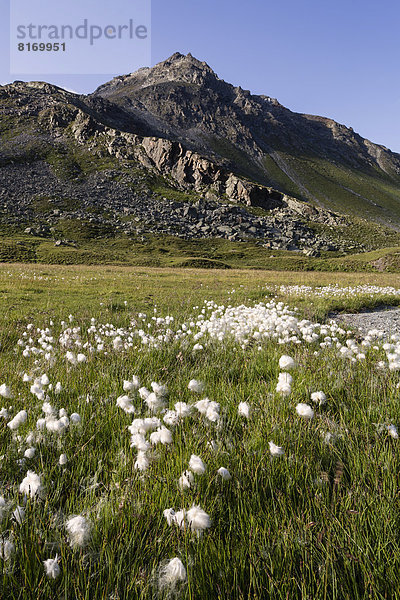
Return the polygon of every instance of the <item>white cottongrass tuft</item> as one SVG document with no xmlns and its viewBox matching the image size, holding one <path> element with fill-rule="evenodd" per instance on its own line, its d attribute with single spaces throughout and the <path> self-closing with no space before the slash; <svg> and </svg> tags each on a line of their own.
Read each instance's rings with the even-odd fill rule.
<svg viewBox="0 0 400 600">
<path fill-rule="evenodd" d="M 77 413 L 72 413 L 70 416 L 70 422 L 73 424 L 77 424 L 81 423 L 81 418 L 79 414 Z"/>
<path fill-rule="evenodd" d="M 34 457 L 36 450 L 34 447 L 31 447 L 24 451 L 24 457 L 30 459 Z"/>
<path fill-rule="evenodd" d="M 176 402 L 174 406 L 175 411 L 180 418 L 183 418 L 188 416 L 191 414 L 192 408 L 191 406 L 184 402 Z"/>
<path fill-rule="evenodd" d="M 25 510 L 23 506 L 17 506 L 13 512 L 12 515 L 16 522 L 21 526 L 25 518 Z"/>
<path fill-rule="evenodd" d="M 293 368 L 295 367 L 295 363 L 294 359 L 287 355 L 282 355 L 279 360 L 279 367 L 284 370 L 288 370 Z"/>
<path fill-rule="evenodd" d="M 222 478 L 224 480 L 229 480 L 231 479 L 231 475 L 229 471 L 229 470 L 224 467 L 220 467 L 217 472 Z"/>
<path fill-rule="evenodd" d="M 16 414 L 12 420 L 7 423 L 7 426 L 12 430 L 16 430 L 22 424 L 26 422 L 27 418 L 27 411 L 25 410 L 21 410 Z"/>
<path fill-rule="evenodd" d="M 279 393 L 285 397 L 289 396 L 291 392 L 291 386 L 289 383 L 282 381 L 278 381 L 278 383 L 276 387 L 276 392 Z"/>
<path fill-rule="evenodd" d="M 173 410 L 167 410 L 163 418 L 163 420 L 167 425 L 171 426 L 175 426 L 179 421 L 179 417 L 177 413 Z"/>
<path fill-rule="evenodd" d="M 65 454 L 61 454 L 59 458 L 59 465 L 63 466 L 67 464 L 68 460 L 67 455 Z"/>
<path fill-rule="evenodd" d="M 91 531 L 92 527 L 90 521 L 80 514 L 76 516 L 71 516 L 66 523 L 66 528 L 69 536 L 70 544 L 72 548 L 82 548 L 86 546 L 90 539 Z"/>
<path fill-rule="evenodd" d="M 56 579 L 60 574 L 60 568 L 58 562 L 59 558 L 57 554 L 54 559 L 48 559 L 44 561 L 43 561 L 45 569 L 45 572 L 48 577 L 52 579 Z"/>
<path fill-rule="evenodd" d="M 187 470 L 182 473 L 182 474 L 178 481 L 178 485 L 181 490 L 187 489 L 191 488 L 191 486 L 194 482 L 194 477 L 192 472 L 188 470 Z"/>
<path fill-rule="evenodd" d="M 195 473 L 199 475 L 200 475 L 204 474 L 206 470 L 206 466 L 200 457 L 196 455 L 192 454 L 189 461 L 189 469 Z"/>
<path fill-rule="evenodd" d="M 42 497 L 44 493 L 44 488 L 40 476 L 28 469 L 26 476 L 21 483 L 19 489 L 20 493 L 31 496 L 33 499 L 35 496 Z"/>
<path fill-rule="evenodd" d="M 116 402 L 117 406 L 121 408 L 128 414 L 133 414 L 135 411 L 135 409 L 130 398 L 126 395 L 122 395 L 117 398 Z"/>
<path fill-rule="evenodd" d="M 298 415 L 308 420 L 311 420 L 314 416 L 314 412 L 310 405 L 309 405 L 305 403 L 298 403 L 296 407 L 296 411 Z"/>
<path fill-rule="evenodd" d="M 173 508 L 168 508 L 170 509 L 165 509 L 163 512 L 163 516 L 166 518 L 168 526 L 171 526 L 172 524 L 175 520 L 175 512 Z"/>
<path fill-rule="evenodd" d="M 145 471 L 149 466 L 150 462 L 145 452 L 143 451 L 139 451 L 137 457 L 134 467 L 136 470 Z"/>
<path fill-rule="evenodd" d="M 204 390 L 204 383 L 200 381 L 194 379 L 190 380 L 190 381 L 188 385 L 188 389 L 193 392 L 198 393 L 202 393 Z"/>
<path fill-rule="evenodd" d="M 167 386 L 163 384 L 160 384 L 156 382 L 151 382 L 151 387 L 154 393 L 160 398 L 164 398 L 167 394 L 168 393 Z"/>
<path fill-rule="evenodd" d="M 148 407 L 151 412 L 156 412 L 164 408 L 164 403 L 163 396 L 159 395 L 157 395 L 154 391 L 147 396 L 144 400 Z"/>
<path fill-rule="evenodd" d="M 311 400 L 316 403 L 320 405 L 325 404 L 327 399 L 325 393 L 321 391 L 319 391 L 311 393 Z"/>
<path fill-rule="evenodd" d="M 388 432 L 390 436 L 394 439 L 398 439 L 399 437 L 398 431 L 395 425 L 392 424 L 388 426 Z"/>
<path fill-rule="evenodd" d="M 239 415 L 243 416 L 248 419 L 250 415 L 250 407 L 248 403 L 246 402 L 240 402 L 238 407 L 238 411 Z"/>
<path fill-rule="evenodd" d="M 168 588 L 172 590 L 177 586 L 177 584 L 185 582 L 187 579 L 187 575 L 186 570 L 181 560 L 177 556 L 163 564 L 159 568 L 159 573 L 158 584 L 160 589 Z"/>
<path fill-rule="evenodd" d="M 269 444 L 270 454 L 275 457 L 277 456 L 281 456 L 285 453 L 283 448 L 276 445 L 271 441 L 269 441 Z"/>
<path fill-rule="evenodd" d="M 4 384 L 0 385 L 0 396 L 9 399 L 13 397 L 12 394 L 10 387 L 3 383 Z"/>
<path fill-rule="evenodd" d="M 157 429 L 157 431 L 153 432 L 150 436 L 150 442 L 153 444 L 162 443 L 163 445 L 172 443 L 173 439 L 172 434 L 167 428 L 163 427 L 162 427 Z"/>
<path fill-rule="evenodd" d="M 289 373 L 285 372 L 281 372 L 280 374 L 279 372 L 278 381 L 279 383 L 283 383 L 291 385 L 293 381 L 293 378 Z"/>
<path fill-rule="evenodd" d="M 202 509 L 198 506 L 194 505 L 187 511 L 186 516 L 188 524 L 191 530 L 195 532 L 199 535 L 203 531 L 211 526 L 211 521 L 209 515 Z"/>
<path fill-rule="evenodd" d="M 139 379 L 135 376 L 133 376 L 132 380 L 124 380 L 123 383 L 123 389 L 125 392 L 129 392 L 134 391 L 138 389 L 140 384 Z"/>
</svg>

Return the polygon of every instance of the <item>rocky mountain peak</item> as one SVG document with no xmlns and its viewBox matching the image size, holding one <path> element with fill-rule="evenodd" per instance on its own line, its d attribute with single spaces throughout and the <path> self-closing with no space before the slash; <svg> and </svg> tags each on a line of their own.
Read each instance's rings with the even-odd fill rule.
<svg viewBox="0 0 400 600">
<path fill-rule="evenodd" d="M 212 87 L 220 80 L 211 68 L 206 62 L 198 60 L 189 53 L 186 55 L 177 52 L 168 58 L 152 67 L 144 67 L 135 72 L 125 75 L 115 77 L 109 82 L 96 89 L 95 94 L 105 96 L 117 93 L 122 94 L 154 86 L 171 82 L 177 83 L 203 85 Z"/>
</svg>

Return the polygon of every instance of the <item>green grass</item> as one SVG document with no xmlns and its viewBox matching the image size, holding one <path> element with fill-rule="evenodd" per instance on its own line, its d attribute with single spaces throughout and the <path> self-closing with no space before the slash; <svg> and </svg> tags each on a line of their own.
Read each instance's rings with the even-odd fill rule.
<svg viewBox="0 0 400 600">
<path fill-rule="evenodd" d="M 400 194 L 398 177 L 386 175 L 374 168 L 369 171 L 346 167 L 315 157 L 306 157 L 280 150 L 279 155 L 295 175 L 295 181 L 286 175 L 270 156 L 265 157 L 264 164 L 273 184 L 290 195 L 312 201 L 316 198 L 321 205 L 332 210 L 358 217 L 362 215 L 367 220 L 388 224 L 393 223 L 398 224 L 400 216 L 399 207 Z M 297 180 L 298 179 L 307 191 L 299 187 Z"/>
<path fill-rule="evenodd" d="M 0 402 L 0 407 L 13 405 L 12 414 L 26 407 L 29 420 L 18 429 L 19 441 L 14 439 L 4 420 L 0 420 L 0 492 L 13 508 L 23 500 L 17 489 L 29 468 L 42 476 L 46 487 L 43 500 L 28 499 L 24 523 L 18 526 L 8 511 L 0 527 L 5 539 L 11 535 L 17 550 L 12 562 L 0 560 L 1 595 L 13 599 L 148 599 L 166 596 L 157 590 L 157 572 L 161 562 L 178 555 L 187 569 L 188 581 L 176 590 L 181 599 L 281 599 L 350 600 L 395 598 L 400 581 L 397 565 L 400 557 L 396 475 L 400 468 L 398 441 L 378 432 L 374 423 L 399 422 L 398 373 L 374 368 L 384 351 L 368 350 L 366 361 L 353 364 L 339 357 L 333 348 L 314 355 L 317 345 L 278 344 L 272 340 L 242 348 L 231 339 L 209 345 L 206 351 L 194 354 L 190 344 L 173 342 L 156 349 L 141 349 L 137 341 L 126 352 L 86 353 L 88 362 L 74 367 L 65 360 L 66 349 L 59 349 L 60 320 L 75 315 L 71 327 L 81 326 L 82 343 L 91 337 L 86 332 L 91 319 L 124 328 L 142 312 L 147 312 L 151 332 L 158 333 L 152 315 L 174 315 L 173 330 L 209 299 L 225 305 L 252 304 L 266 299 L 266 284 L 297 284 L 324 285 L 338 281 L 335 274 L 233 270 L 147 269 L 143 268 L 24 265 L 8 264 L 0 267 L 0 384 L 7 381 L 16 397 Z M 186 387 L 192 377 L 206 382 L 204 394 L 221 405 L 222 426 L 218 426 L 195 414 L 173 429 L 173 446 L 157 447 L 150 468 L 143 474 L 134 469 L 137 451 L 131 447 L 128 426 L 132 418 L 115 405 L 122 392 L 122 381 L 138 374 L 143 386 L 157 380 L 168 384 L 170 408 L 178 401 L 193 402 L 198 399 Z M 17 462 L 28 445 L 24 441 L 29 431 L 35 431 L 43 402 L 32 395 L 21 377 L 25 371 L 37 377 L 46 371 L 52 383 L 62 381 L 61 395 L 48 392 L 52 406 L 81 414 L 82 426 L 72 427 L 60 437 L 46 431 L 33 442 L 37 453 L 20 467 Z M 163 509 L 187 507 L 197 503 L 211 516 L 211 527 L 200 537 L 166 525 Z M 28 323 L 51 328 L 54 338 L 53 365 L 39 355 L 24 358 L 15 348 Z M 69 545 L 64 522 L 72 514 L 84 514 L 94 526 L 88 547 L 75 551 Z M 291 396 L 285 398 L 275 393 L 279 357 L 286 352 L 296 359 Z M 182 493 L 176 483 L 192 454 L 200 455 L 207 465 L 206 475 L 196 477 L 192 488 Z M 349 273 L 340 275 L 342 285 L 370 284 L 399 286 L 399 275 Z M 327 405 L 315 409 L 316 417 L 310 422 L 302 421 L 293 409 L 298 402 L 310 402 L 310 392 L 322 389 L 327 394 Z M 42 561 L 60 555 L 61 576 L 53 582 L 45 577 Z M 315 299 L 315 314 L 325 317 L 335 304 L 335 298 Z M 370 297 L 342 299 L 343 308 L 353 308 L 374 301 Z M 268 447 L 269 439 L 285 448 L 285 456 L 272 460 Z M 237 414 L 240 401 L 247 401 L 253 410 L 248 421 Z M 312 318 L 311 296 L 300 302 L 301 311 Z M 221 465 L 229 469 L 233 479 L 223 482 L 216 472 Z M 132 397 L 139 417 L 146 414 L 139 398 Z M 327 430 L 338 435 L 334 444 L 323 442 Z M 64 451 L 69 459 L 65 469 L 58 465 L 58 456 Z M 38 338 L 34 328 L 29 335 Z"/>
<path fill-rule="evenodd" d="M 0 262 L 29 262 L 50 264 L 115 265 L 167 267 L 206 267 L 242 269 L 286 270 L 306 272 L 311 271 L 351 272 L 366 271 L 373 273 L 377 271 L 400 272 L 400 246 L 379 249 L 364 253 L 341 256 L 334 252 L 327 252 L 317 258 L 306 257 L 301 253 L 267 249 L 254 242 L 233 242 L 219 238 L 187 240 L 172 236 L 162 235 L 157 236 L 149 235 L 128 237 L 114 232 L 109 225 L 100 226 L 86 221 L 69 219 L 59 221 L 52 234 L 52 239 L 46 239 L 22 233 L 13 227 L 3 226 L 0 230 Z M 356 231 L 349 227 L 349 240 L 363 240 L 362 232 L 366 233 L 363 241 L 367 242 L 366 229 L 361 228 Z M 63 238 L 76 242 L 76 247 L 68 246 L 54 247 L 54 240 Z M 378 231 L 381 236 L 381 241 L 377 235 L 377 241 L 384 243 L 384 234 Z M 47 200 L 40 200 L 41 206 L 47 208 Z M 387 241 L 398 241 L 396 236 Z"/>
</svg>

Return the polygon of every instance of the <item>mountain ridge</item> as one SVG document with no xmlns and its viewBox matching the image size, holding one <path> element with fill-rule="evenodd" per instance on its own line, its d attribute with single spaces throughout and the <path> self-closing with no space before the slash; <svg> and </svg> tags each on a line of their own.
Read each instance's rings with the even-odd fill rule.
<svg viewBox="0 0 400 600">
<path fill-rule="evenodd" d="M 154 235 L 171 235 L 186 240 L 219 237 L 236 242 L 251 241 L 266 248 L 307 254 L 353 252 L 381 247 L 385 236 L 395 247 L 400 226 L 400 156 L 367 140 L 331 119 L 294 113 L 269 96 L 253 95 L 220 79 L 209 66 L 190 55 L 175 54 L 157 65 L 114 78 L 89 95 L 77 94 L 45 82 L 17 82 L 0 87 L 0 228 L 25 230 L 27 234 L 56 240 L 60 245 L 82 239 L 81 227 L 89 237 L 121 236 L 129 240 Z M 394 231 L 372 229 L 367 221 L 389 225 Z M 379 241 L 367 238 L 372 230 L 379 236 Z"/>
</svg>

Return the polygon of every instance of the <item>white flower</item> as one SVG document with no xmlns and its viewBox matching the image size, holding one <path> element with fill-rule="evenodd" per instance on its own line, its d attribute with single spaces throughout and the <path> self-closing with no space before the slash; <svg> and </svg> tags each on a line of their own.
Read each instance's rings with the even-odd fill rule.
<svg viewBox="0 0 400 600">
<path fill-rule="evenodd" d="M 49 578 L 56 579 L 60 574 L 60 568 L 58 562 L 59 559 L 57 555 L 54 559 L 48 559 L 44 561 L 43 561 L 45 569 L 46 574 Z"/>
<path fill-rule="evenodd" d="M 10 387 L 8 386 L 4 383 L 5 384 L 0 385 L 0 396 L 1 396 L 8 399 L 11 398 L 12 398 L 12 393 Z"/>
<path fill-rule="evenodd" d="M 71 547 L 75 548 L 78 547 L 82 548 L 87 545 L 90 539 L 91 529 L 91 522 L 81 515 L 71 516 L 68 520 L 66 524 L 66 528 L 69 535 Z"/>
<path fill-rule="evenodd" d="M 204 399 L 197 401 L 194 405 L 196 409 L 201 413 L 199 414 L 206 414 L 211 402 L 208 398 L 204 398 Z"/>
<path fill-rule="evenodd" d="M 163 398 L 162 396 L 158 396 L 157 394 L 153 392 L 148 395 L 145 399 L 145 403 L 146 403 L 150 411 L 155 412 L 159 411 L 160 410 L 165 407 L 164 406 Z"/>
<path fill-rule="evenodd" d="M 269 447 L 271 455 L 274 456 L 280 456 L 284 455 L 284 450 L 283 448 L 276 445 L 271 441 L 269 443 Z"/>
<path fill-rule="evenodd" d="M 211 527 L 211 521 L 209 515 L 202 509 L 198 506 L 195 505 L 187 511 L 186 516 L 188 524 L 191 529 L 199 534 L 205 529 Z"/>
<path fill-rule="evenodd" d="M 159 568 L 159 589 L 167 588 L 174 589 L 179 582 L 185 582 L 187 578 L 186 570 L 181 560 L 177 557 L 175 557 Z"/>
<path fill-rule="evenodd" d="M 163 444 L 169 444 L 173 442 L 172 434 L 168 429 L 163 426 L 161 428 L 157 430 L 159 433 L 160 438 L 159 441 Z"/>
<path fill-rule="evenodd" d="M 139 388 L 140 382 L 139 384 L 139 379 L 135 376 L 133 376 L 132 380 L 124 380 L 123 383 L 123 387 L 124 391 L 128 392 L 133 391 Z"/>
<path fill-rule="evenodd" d="M 220 418 L 220 416 L 217 409 L 214 408 L 216 407 L 210 406 L 207 409 L 206 414 L 207 415 L 205 415 L 208 420 L 212 422 L 217 422 Z"/>
<path fill-rule="evenodd" d="M 182 402 L 179 402 L 175 403 L 174 408 L 176 412 L 179 417 L 183 418 L 190 415 L 191 413 L 192 407 L 187 404 L 188 403 Z"/>
<path fill-rule="evenodd" d="M 150 463 L 148 458 L 145 452 L 143 451 L 139 451 L 137 457 L 136 461 L 134 465 L 134 468 L 141 471 L 146 471 L 149 466 Z"/>
<path fill-rule="evenodd" d="M 131 414 L 135 412 L 135 409 L 129 396 L 125 395 L 118 397 L 116 402 L 118 406 L 124 410 L 127 414 Z"/>
<path fill-rule="evenodd" d="M 282 381 L 278 381 L 278 383 L 276 387 L 276 392 L 279 393 L 285 397 L 290 395 L 291 391 L 291 386 L 289 383 Z"/>
<path fill-rule="evenodd" d="M 175 512 L 173 508 L 168 508 L 170 509 L 165 509 L 163 512 L 163 516 L 166 518 L 167 522 L 168 525 L 171 526 L 175 519 Z"/>
<path fill-rule="evenodd" d="M 298 415 L 304 418 L 309 420 L 313 418 L 314 416 L 314 412 L 312 408 L 307 404 L 303 403 L 299 403 L 296 407 L 296 411 Z"/>
<path fill-rule="evenodd" d="M 194 477 L 192 472 L 187 470 L 182 473 L 182 474 L 178 481 L 179 488 L 182 490 L 190 488 L 194 481 Z"/>
<path fill-rule="evenodd" d="M 65 454 L 61 454 L 59 458 L 59 464 L 62 466 L 64 466 L 68 461 L 67 455 Z"/>
<path fill-rule="evenodd" d="M 182 509 L 173 514 L 173 521 L 179 528 L 184 529 L 186 526 L 187 521 L 186 520 L 186 514 L 187 514 L 185 509 Z"/>
<path fill-rule="evenodd" d="M 149 443 L 145 438 L 144 434 L 140 433 L 135 433 L 131 435 L 131 441 L 130 446 L 132 447 L 136 447 L 138 451 L 145 452 L 150 448 L 150 444 Z M 151 443 L 153 443 L 151 439 L 151 436 L 150 439 Z"/>
<path fill-rule="evenodd" d="M 68 351 L 65 356 L 66 356 L 66 358 L 71 364 L 75 365 L 77 364 L 77 360 L 75 356 L 75 354 L 70 351 Z"/>
<path fill-rule="evenodd" d="M 24 457 L 30 459 L 34 457 L 36 449 L 33 447 L 29 447 L 24 453 Z"/>
<path fill-rule="evenodd" d="M 26 476 L 20 485 L 19 490 L 20 492 L 26 495 L 30 495 L 33 499 L 36 495 L 39 497 L 43 496 L 44 488 L 40 476 L 32 471 L 28 470 Z"/>
<path fill-rule="evenodd" d="M 50 382 L 48 377 L 46 373 L 41 376 L 40 381 L 41 385 L 45 386 L 49 385 Z"/>
<path fill-rule="evenodd" d="M 231 475 L 229 471 L 224 467 L 220 467 L 217 472 L 222 478 L 224 480 L 229 480 L 231 479 Z"/>
<path fill-rule="evenodd" d="M 50 415 L 54 414 L 54 410 L 50 403 L 48 402 L 44 402 L 42 406 L 42 410 L 46 415 Z"/>
<path fill-rule="evenodd" d="M 313 392 L 311 395 L 311 400 L 316 403 L 317 403 L 321 406 L 322 404 L 326 403 L 326 396 L 323 391 L 319 391 L 317 392 Z"/>
<path fill-rule="evenodd" d="M 12 430 L 16 430 L 22 424 L 26 422 L 27 418 L 27 411 L 25 410 L 21 410 L 15 416 L 12 420 L 7 423 L 8 427 Z"/>
<path fill-rule="evenodd" d="M 196 393 L 202 393 L 204 389 L 204 383 L 200 381 L 193 379 L 189 381 L 188 388 L 188 389 Z"/>
<path fill-rule="evenodd" d="M 139 391 L 139 395 L 142 400 L 144 400 L 148 397 L 150 393 L 148 389 L 146 387 L 142 387 L 137 391 Z"/>
<path fill-rule="evenodd" d="M 240 402 L 238 407 L 238 411 L 239 415 L 243 416 L 248 419 L 250 415 L 250 407 L 248 403 L 246 402 Z"/>
<path fill-rule="evenodd" d="M 77 362 L 79 363 L 83 363 L 87 361 L 87 359 L 85 355 L 81 353 L 80 352 L 77 356 Z"/>
<path fill-rule="evenodd" d="M 281 383 L 285 383 L 291 385 L 293 381 L 293 377 L 290 374 L 285 372 L 281 372 L 280 374 L 279 372 L 278 381 Z"/>
<path fill-rule="evenodd" d="M 279 367 L 284 370 L 288 370 L 294 368 L 295 366 L 295 361 L 290 356 L 286 355 L 282 355 L 279 360 Z"/>
<path fill-rule="evenodd" d="M 205 465 L 200 457 L 196 455 L 192 454 L 190 459 L 189 462 L 189 468 L 195 473 L 199 475 L 201 475 L 205 473 L 206 469 L 206 465 Z"/>
<path fill-rule="evenodd" d="M 152 388 L 154 393 L 159 397 L 162 398 L 166 396 L 167 394 L 167 388 L 165 385 L 157 383 L 158 382 L 152 382 L 151 385 Z"/>
<path fill-rule="evenodd" d="M 163 420 L 167 425 L 172 426 L 176 425 L 179 421 L 179 418 L 176 412 L 172 410 L 168 410 L 165 414 L 163 418 Z"/>
</svg>

